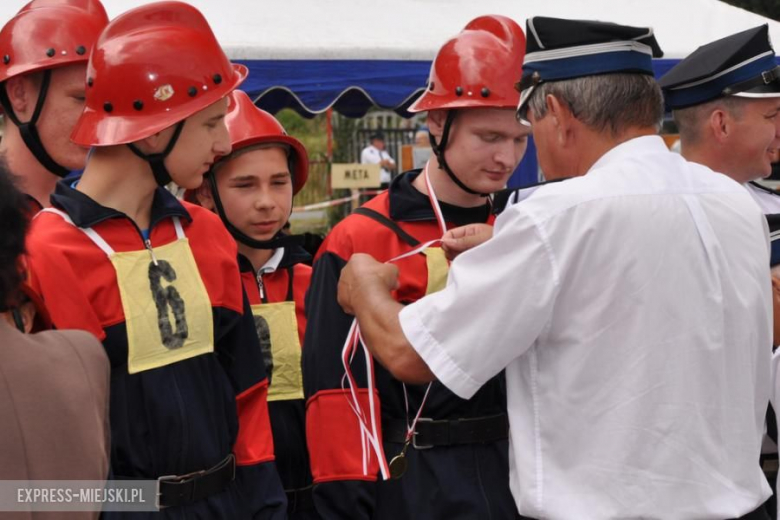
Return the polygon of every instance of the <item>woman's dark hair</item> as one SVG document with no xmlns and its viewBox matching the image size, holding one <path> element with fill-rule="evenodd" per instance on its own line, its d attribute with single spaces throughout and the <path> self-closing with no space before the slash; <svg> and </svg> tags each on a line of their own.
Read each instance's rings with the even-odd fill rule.
<svg viewBox="0 0 780 520">
<path fill-rule="evenodd" d="M 30 217 L 26 198 L 17 188 L 4 160 L 0 160 L 0 311 L 4 312 L 15 305 L 19 297 L 19 286 L 25 276 L 21 268 L 20 257 L 24 253 L 25 239 Z"/>
</svg>

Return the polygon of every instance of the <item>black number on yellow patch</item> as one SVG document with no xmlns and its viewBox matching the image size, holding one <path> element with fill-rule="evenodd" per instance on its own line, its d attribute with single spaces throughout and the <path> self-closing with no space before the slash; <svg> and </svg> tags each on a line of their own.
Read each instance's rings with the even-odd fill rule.
<svg viewBox="0 0 780 520">
<path fill-rule="evenodd" d="M 161 260 L 156 263 L 150 261 L 149 268 L 149 276 L 150 286 L 157 309 L 159 328 L 163 345 L 170 349 L 181 348 L 188 336 L 188 329 L 185 312 L 185 304 L 176 288 L 172 286 L 162 287 L 161 282 L 162 277 L 168 282 L 176 281 L 176 272 L 166 260 Z M 172 328 L 169 315 L 169 307 L 173 314 L 175 325 L 175 332 Z"/>
<path fill-rule="evenodd" d="M 261 348 L 262 355 L 269 384 L 270 385 L 272 381 L 273 365 L 273 355 L 271 341 L 270 327 L 264 317 L 259 315 L 254 315 L 254 321 Z"/>
</svg>

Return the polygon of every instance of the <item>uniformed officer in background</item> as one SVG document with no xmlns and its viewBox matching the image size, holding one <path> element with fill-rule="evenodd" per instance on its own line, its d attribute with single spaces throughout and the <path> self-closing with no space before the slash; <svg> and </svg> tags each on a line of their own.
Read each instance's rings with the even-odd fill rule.
<svg viewBox="0 0 780 520">
<path fill-rule="evenodd" d="M 769 37 L 767 24 L 720 39 L 700 47 L 660 79 L 667 107 L 671 109 L 680 132 L 681 152 L 686 159 L 705 165 L 717 172 L 724 173 L 738 182 L 743 183 L 765 213 L 780 213 L 780 195 L 758 184 L 754 181 L 769 176 L 780 144 L 780 72 Z"/>
</svg>

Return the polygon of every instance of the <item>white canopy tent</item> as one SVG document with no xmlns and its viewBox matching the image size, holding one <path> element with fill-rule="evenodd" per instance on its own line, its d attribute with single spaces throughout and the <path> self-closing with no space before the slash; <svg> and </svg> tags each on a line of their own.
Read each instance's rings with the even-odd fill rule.
<svg viewBox="0 0 780 520">
<path fill-rule="evenodd" d="M 780 23 L 715 0 L 593 0 L 589 2 L 569 0 L 243 0 L 188 0 L 205 14 L 230 57 L 249 66 L 251 74 L 244 87 L 260 105 L 273 113 L 287 106 L 308 117 L 331 108 L 351 116 L 361 116 L 373 105 L 403 113 L 424 86 L 431 61 L 440 46 L 463 28 L 468 21 L 480 15 L 497 14 L 509 16 L 525 27 L 525 18 L 536 15 L 609 21 L 625 24 L 652 27 L 666 56 L 655 64 L 658 76 L 700 45 L 738 31 L 768 22 L 773 40 L 780 43 Z M 150 0 L 103 0 L 110 18 Z M 3 0 L 0 4 L 0 20 L 8 20 L 27 0 Z"/>
<path fill-rule="evenodd" d="M 653 28 L 665 56 L 653 63 L 658 77 L 699 46 L 730 34 L 768 23 L 772 40 L 780 43 L 780 23 L 715 0 L 535 0 L 187 0 L 203 12 L 231 59 L 240 61 L 250 68 L 250 76 L 241 88 L 252 96 L 257 105 L 273 113 L 283 108 L 291 108 L 308 117 L 333 109 L 348 116 L 361 117 L 374 105 L 407 116 L 406 109 L 424 88 L 431 62 L 440 46 L 478 15 L 499 14 L 514 18 L 524 29 L 526 17 L 538 16 L 599 20 Z M 535 180 L 537 171 L 532 147 L 528 153 L 511 185 Z M 127 10 L 151 2 L 147 0 L 102 0 L 111 18 Z M 9 20 L 28 0 L 1 0 L 0 20 Z"/>
<path fill-rule="evenodd" d="M 472 18 L 485 14 L 501 14 L 515 19 L 523 26 L 528 16 L 545 16 L 610 21 L 623 24 L 653 27 L 667 58 L 680 59 L 700 45 L 735 32 L 769 22 L 773 40 L 780 43 L 780 24 L 760 16 L 716 0 L 594 0 L 587 2 L 568 0 L 314 0 L 189 0 L 207 17 L 231 58 L 257 60 L 280 59 L 340 59 L 431 60 L 444 41 L 455 34 Z M 145 0 L 102 0 L 111 18 L 128 9 L 149 2 Z M 22 5 L 23 0 L 4 0 L 0 13 L 7 19 Z"/>
</svg>

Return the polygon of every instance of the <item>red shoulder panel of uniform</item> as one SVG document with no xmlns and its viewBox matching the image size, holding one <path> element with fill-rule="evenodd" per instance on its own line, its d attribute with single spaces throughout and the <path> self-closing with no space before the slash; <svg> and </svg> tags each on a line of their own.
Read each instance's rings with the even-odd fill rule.
<svg viewBox="0 0 780 520">
<path fill-rule="evenodd" d="M 335 226 L 328 236 L 318 252 L 317 258 L 326 253 L 332 253 L 347 261 L 355 253 L 365 253 L 370 254 L 379 261 L 387 261 L 394 257 L 409 251 L 411 247 L 401 240 L 397 236 L 392 230 L 370 218 L 357 214 L 351 214 Z M 436 221 L 420 221 L 418 222 L 396 222 L 401 228 L 421 242 L 425 242 L 442 237 Z M 363 206 L 389 217 L 389 197 L 386 191 L 368 202 Z"/>
<path fill-rule="evenodd" d="M 106 254 L 81 231 L 65 221 L 59 215 L 43 212 L 33 220 L 27 243 L 29 253 L 30 285 L 41 298 L 56 328 L 73 328 L 87 330 L 103 340 L 103 329 L 125 321 L 114 269 Z M 240 314 L 243 310 L 241 286 L 236 259 L 236 244 L 215 215 L 197 206 L 187 204 L 187 208 L 193 218 L 192 222 L 182 221 L 183 227 L 213 307 L 226 307 Z M 142 237 L 133 223 L 126 219 L 114 218 L 99 223 L 94 229 L 117 252 L 140 250 L 144 247 Z M 168 219 L 153 228 L 150 239 L 153 246 L 168 244 L 177 238 L 172 220 Z"/>
<path fill-rule="evenodd" d="M 394 231 L 370 218 L 357 214 L 352 214 L 335 226 L 318 253 L 318 258 L 325 253 L 332 253 L 346 261 L 355 253 L 368 253 L 379 261 L 385 262 L 410 251 L 412 247 L 398 237 Z M 399 288 L 394 296 L 400 301 L 414 301 L 424 296 L 427 286 L 427 265 L 425 256 L 418 254 L 395 262 L 399 269 Z M 435 219 L 411 222 L 396 222 L 402 229 L 422 243 L 441 238 L 441 231 Z M 386 191 L 368 202 L 365 206 L 387 216 L 389 215 L 389 201 Z"/>
<path fill-rule="evenodd" d="M 33 220 L 27 242 L 30 287 L 41 299 L 48 312 L 54 326 L 60 329 L 79 329 L 89 331 L 101 340 L 105 337 L 104 328 L 125 321 L 114 269 L 106 254 L 101 250 L 82 232 L 57 215 L 43 212 L 37 215 Z M 105 227 L 120 227 L 121 222 L 107 222 Z M 132 230 L 132 225 L 127 223 L 126 230 Z"/>
<path fill-rule="evenodd" d="M 303 264 L 298 264 L 294 266 L 294 272 L 293 295 L 295 303 L 300 343 L 303 347 L 306 327 L 305 299 L 306 293 L 310 285 L 312 270 L 311 266 Z"/>
<path fill-rule="evenodd" d="M 379 461 L 364 441 L 359 420 L 351 408 L 351 395 L 348 389 L 321 390 L 308 400 L 306 407 L 306 435 L 314 484 L 331 481 L 352 480 L 376 481 L 379 470 Z M 355 391 L 362 410 L 368 410 L 370 395 L 368 389 L 359 388 Z M 379 395 L 374 391 L 373 398 L 376 409 L 380 410 Z M 368 462 L 364 473 L 364 450 L 368 450 Z M 381 427 L 379 433 L 379 443 L 382 447 Z"/>
<path fill-rule="evenodd" d="M 185 222 L 183 227 L 213 306 L 227 308 L 243 314 L 243 303 L 242 286 L 237 261 L 237 247 L 235 241 L 216 214 L 197 205 L 186 202 L 181 202 L 193 218 L 189 224 Z"/>
</svg>

